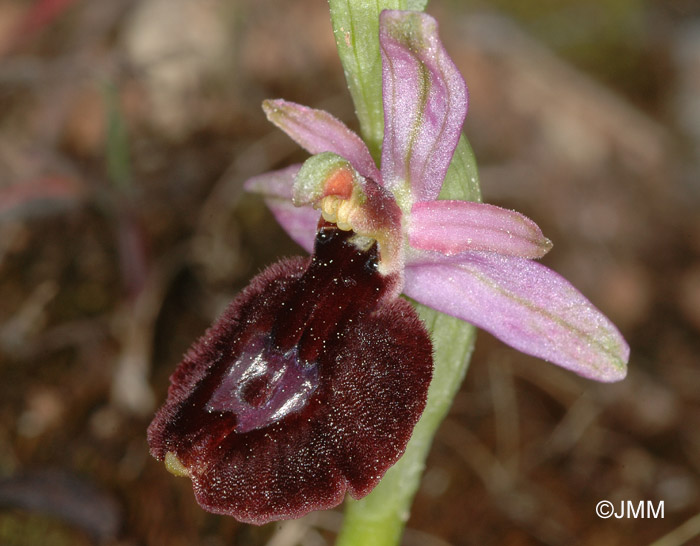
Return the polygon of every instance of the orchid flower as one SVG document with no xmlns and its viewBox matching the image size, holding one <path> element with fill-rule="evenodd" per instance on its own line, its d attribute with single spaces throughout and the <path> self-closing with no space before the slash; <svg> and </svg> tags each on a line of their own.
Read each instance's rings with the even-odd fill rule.
<svg viewBox="0 0 700 546">
<path fill-rule="evenodd" d="M 188 353 L 173 375 L 167 399 L 148 429 L 150 452 L 173 473 L 191 478 L 198 503 L 208 510 L 255 524 L 294 517 L 340 504 L 347 493 L 358 499 L 368 494 L 403 453 L 425 406 L 433 368 L 431 339 L 413 307 L 400 293 L 432 308 L 482 327 L 512 346 L 596 380 L 611 381 L 623 378 L 629 349 L 615 327 L 563 278 L 535 261 L 552 247 L 535 223 L 516 212 L 481 203 L 439 199 L 442 185 L 456 149 L 467 108 L 467 91 L 463 79 L 441 45 L 433 18 L 417 12 L 383 11 L 379 20 L 385 129 L 379 169 L 363 140 L 330 114 L 279 99 L 264 102 L 267 117 L 313 155 L 303 164 L 255 177 L 246 183 L 246 189 L 261 193 L 280 224 L 313 256 L 283 260 L 259 274 Z"/>
</svg>

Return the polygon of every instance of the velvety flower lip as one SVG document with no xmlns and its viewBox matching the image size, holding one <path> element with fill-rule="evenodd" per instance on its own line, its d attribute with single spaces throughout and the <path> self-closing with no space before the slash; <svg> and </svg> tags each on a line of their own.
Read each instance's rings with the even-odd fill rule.
<svg viewBox="0 0 700 546">
<path fill-rule="evenodd" d="M 312 259 L 295 258 L 277 263 L 258 275 L 189 352 L 173 374 L 167 400 L 148 428 L 150 452 L 174 473 L 190 477 L 198 503 L 209 511 L 233 516 L 240 521 L 257 524 L 299 517 L 310 511 L 335 507 L 347 493 L 358 499 L 367 494 L 400 457 L 425 406 L 432 370 L 431 342 L 427 332 L 409 302 L 392 296 L 399 276 L 379 274 L 377 244 L 361 251 L 352 241 L 354 234 L 322 221 Z"/>
<path fill-rule="evenodd" d="M 379 172 L 369 162 L 370 154 L 360 139 L 332 115 L 287 101 L 267 100 L 265 109 L 271 121 L 312 154 L 328 152 L 344 157 L 362 177 L 369 178 L 390 191 L 401 211 L 401 253 L 402 292 L 427 306 L 477 325 L 516 348 L 598 381 L 616 381 L 625 378 L 630 349 L 616 327 L 565 279 L 532 260 L 543 256 L 552 246 L 533 221 L 516 212 L 481 203 L 437 199 L 461 132 L 467 106 L 467 92 L 463 79 L 440 44 L 435 21 L 428 15 L 413 12 L 383 11 L 380 18 L 385 133 Z M 278 221 L 298 243 L 309 250 L 314 235 L 311 227 L 319 212 L 307 207 L 292 208 L 291 198 L 299 165 L 288 169 L 255 177 L 246 183 L 247 190 L 262 193 Z"/>
</svg>

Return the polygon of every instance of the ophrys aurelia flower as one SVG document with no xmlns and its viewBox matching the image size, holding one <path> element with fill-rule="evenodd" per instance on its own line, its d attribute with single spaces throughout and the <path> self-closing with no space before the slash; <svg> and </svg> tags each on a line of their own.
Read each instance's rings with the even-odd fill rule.
<svg viewBox="0 0 700 546">
<path fill-rule="evenodd" d="M 423 410 L 432 369 L 430 337 L 410 304 L 398 296 L 403 293 L 426 305 L 478 325 L 517 348 L 601 381 L 624 377 L 628 348 L 615 327 L 563 278 L 532 260 L 545 254 L 552 246 L 532 221 L 515 212 L 480 203 L 438 199 L 466 115 L 467 95 L 465 83 L 439 41 L 435 20 L 417 12 L 385 11 L 380 16 L 380 38 L 383 72 L 384 138 L 379 169 L 362 140 L 330 114 L 281 100 L 265 102 L 267 116 L 313 155 L 306 163 L 251 179 L 246 188 L 263 193 L 273 213 L 294 239 L 312 252 L 312 257 L 280 261 L 257 276 L 190 351 L 172 376 L 167 400 L 148 429 L 151 452 L 175 473 L 191 477 L 198 502 L 206 509 L 258 524 L 337 505 L 347 492 L 357 498 L 367 494 L 402 453 Z"/>
</svg>

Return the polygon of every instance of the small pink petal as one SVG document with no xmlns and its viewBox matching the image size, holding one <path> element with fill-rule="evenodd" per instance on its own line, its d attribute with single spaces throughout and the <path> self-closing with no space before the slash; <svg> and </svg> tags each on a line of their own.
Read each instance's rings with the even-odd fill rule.
<svg viewBox="0 0 700 546">
<path fill-rule="evenodd" d="M 295 178 L 302 165 L 295 164 L 287 168 L 262 174 L 251 178 L 244 183 L 245 191 L 262 194 L 265 198 L 265 202 L 277 221 L 294 241 L 308 251 L 312 251 L 320 214 L 319 212 L 310 207 L 295 207 L 292 203 L 293 186 Z"/>
<path fill-rule="evenodd" d="M 414 248 L 436 251 L 446 255 L 452 255 L 467 251 L 485 251 L 529 258 L 539 258 L 548 252 L 552 245 L 534 222 L 520 213 L 487 204 L 463 201 L 442 200 L 436 201 L 415 203 L 411 212 L 411 222 L 409 230 L 409 243 Z"/>
<path fill-rule="evenodd" d="M 249 192 L 261 194 L 266 197 L 275 197 L 291 201 L 293 193 L 293 187 L 295 178 L 301 167 L 301 164 L 296 164 L 280 170 L 268 172 L 248 179 L 244 184 L 244 189 Z"/>
<path fill-rule="evenodd" d="M 381 175 L 374 162 L 364 142 L 344 124 L 332 115 L 322 110 L 314 109 L 281 99 L 263 101 L 263 108 L 269 120 L 286 133 L 296 142 L 312 154 L 318 154 L 324 152 L 333 152 L 347 159 L 359 173 L 381 184 Z"/>
<path fill-rule="evenodd" d="M 310 207 L 296 207 L 288 200 L 273 198 L 266 198 L 265 202 L 277 221 L 294 241 L 310 253 L 313 250 L 314 242 L 319 220 L 321 215 L 318 211 Z"/>
<path fill-rule="evenodd" d="M 419 302 L 471 323 L 489 332 L 514 348 L 559 365 L 585 377 L 608 382 L 620 380 L 625 377 L 630 349 L 616 327 L 565 279 L 537 262 L 517 257 L 481 252 L 470 252 L 448 258 L 435 253 L 424 253 L 405 269 L 405 293 Z"/>
<path fill-rule="evenodd" d="M 410 189 L 415 201 L 436 200 L 459 139 L 467 108 L 467 89 L 462 77 L 440 42 L 437 32 L 437 23 L 432 17 L 418 12 L 383 11 L 380 16 L 380 44 L 383 72 L 383 94 L 385 129 L 381 163 L 385 186 L 396 193 Z"/>
</svg>

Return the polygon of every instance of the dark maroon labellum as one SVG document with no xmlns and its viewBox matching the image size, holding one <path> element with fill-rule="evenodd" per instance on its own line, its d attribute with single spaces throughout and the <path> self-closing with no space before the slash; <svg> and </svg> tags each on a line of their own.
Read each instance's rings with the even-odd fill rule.
<svg viewBox="0 0 700 546">
<path fill-rule="evenodd" d="M 319 231 L 312 260 L 298 258 L 279 262 L 258 275 L 191 350 L 173 374 L 167 400 L 149 427 L 148 436 L 152 454 L 159 459 L 174 458 L 193 482 L 196 499 L 205 509 L 256 524 L 302 516 L 312 510 L 334 507 L 341 502 L 347 490 L 355 499 L 367 494 L 402 453 L 424 408 L 432 369 L 430 338 L 410 304 L 393 296 L 398 278 L 378 273 L 376 245 L 362 251 L 353 242 L 353 233 L 338 230 L 333 224 L 324 224 Z"/>
</svg>

